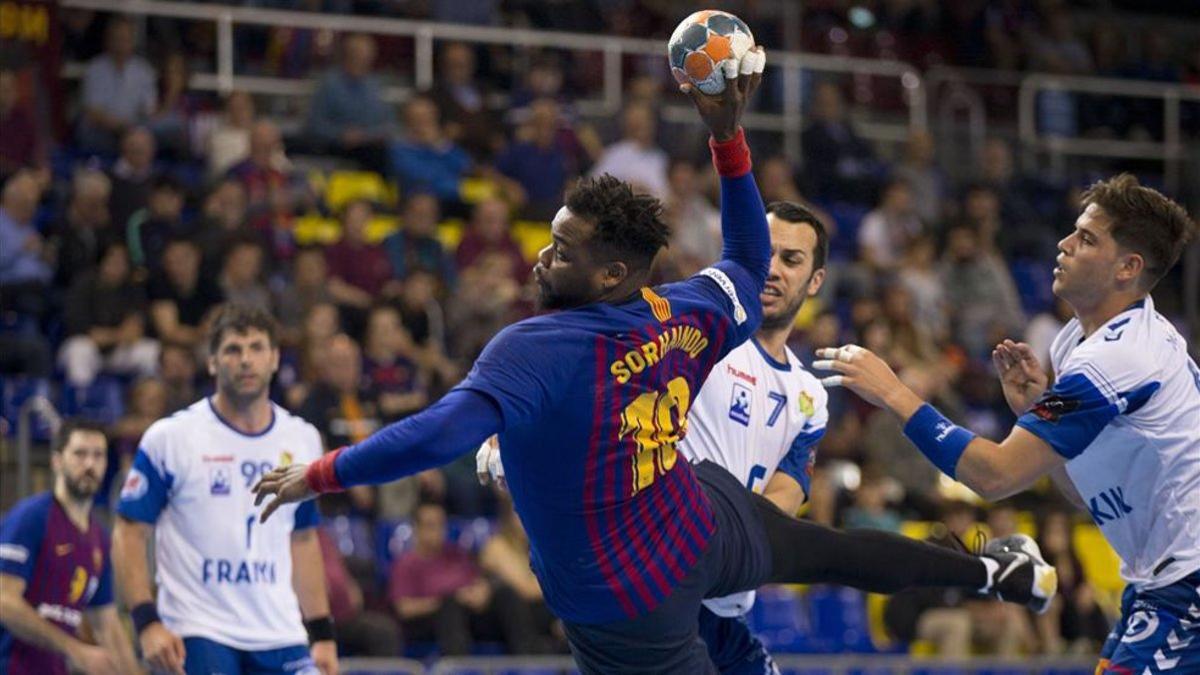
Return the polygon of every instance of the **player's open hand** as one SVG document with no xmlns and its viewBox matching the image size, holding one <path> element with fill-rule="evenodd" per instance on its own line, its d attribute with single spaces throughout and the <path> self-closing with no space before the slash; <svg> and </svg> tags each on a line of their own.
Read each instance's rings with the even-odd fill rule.
<svg viewBox="0 0 1200 675">
<path fill-rule="evenodd" d="M 180 637 L 172 632 L 159 622 L 155 622 L 145 627 L 140 634 L 139 641 L 145 661 L 150 665 L 153 672 L 175 675 L 186 675 L 184 666 L 186 657 L 185 645 Z"/>
<path fill-rule="evenodd" d="M 1048 385 L 1048 376 L 1031 347 L 1027 344 L 1007 339 L 997 345 L 992 353 L 993 363 L 999 375 L 1006 400 L 1015 414 L 1020 415 L 1029 409 L 1045 391 Z"/>
<path fill-rule="evenodd" d="M 727 141 L 735 136 L 740 125 L 740 121 L 749 99 L 761 82 L 766 60 L 765 52 L 762 47 L 756 46 L 748 52 L 738 61 L 729 60 L 724 63 L 726 87 L 719 95 L 706 95 L 691 84 L 680 84 L 680 90 L 691 97 L 697 109 L 716 141 Z"/>
<path fill-rule="evenodd" d="M 110 653 L 102 647 L 80 643 L 78 647 L 68 653 L 68 659 L 73 669 L 89 675 L 119 675 L 120 671 L 116 661 Z"/>
<path fill-rule="evenodd" d="M 275 499 L 271 500 L 261 514 L 260 522 L 265 522 L 281 505 L 309 500 L 318 495 L 310 487 L 305 476 L 308 465 L 302 464 L 289 464 L 291 465 L 277 467 L 265 475 L 253 488 L 255 495 L 255 506 L 260 505 L 268 495 L 276 495 Z"/>
<path fill-rule="evenodd" d="M 836 348 L 822 348 L 815 351 L 819 359 L 812 363 L 814 369 L 835 371 L 837 374 L 822 378 L 821 382 L 824 387 L 844 386 L 853 391 L 869 403 L 878 407 L 890 408 L 889 397 L 900 391 L 908 390 L 887 363 L 871 351 L 856 345 L 851 344 Z"/>
</svg>

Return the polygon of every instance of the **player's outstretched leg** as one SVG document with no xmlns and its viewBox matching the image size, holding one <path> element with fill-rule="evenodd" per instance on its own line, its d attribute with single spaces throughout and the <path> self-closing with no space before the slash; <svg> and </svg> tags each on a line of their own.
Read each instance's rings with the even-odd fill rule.
<svg viewBox="0 0 1200 675">
<path fill-rule="evenodd" d="M 1053 567 L 1043 561 L 1036 545 L 1027 537 L 1012 537 L 993 542 L 978 557 L 878 530 L 839 531 L 789 517 L 768 500 L 758 495 L 751 495 L 770 544 L 772 564 L 771 583 L 830 583 L 848 586 L 871 592 L 891 594 L 910 587 L 960 587 L 995 596 L 1007 601 L 1026 605 L 1038 612 L 1045 611 L 1057 589 L 1057 577 Z"/>
</svg>

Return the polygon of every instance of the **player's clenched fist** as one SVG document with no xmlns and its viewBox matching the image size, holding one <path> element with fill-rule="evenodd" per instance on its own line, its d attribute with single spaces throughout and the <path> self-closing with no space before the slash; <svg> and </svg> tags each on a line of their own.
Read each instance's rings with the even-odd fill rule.
<svg viewBox="0 0 1200 675">
<path fill-rule="evenodd" d="M 170 631 L 161 623 L 155 622 L 145 627 L 139 637 L 140 646 L 145 659 L 150 665 L 154 672 L 169 673 L 176 675 L 185 675 L 184 665 L 186 654 L 184 644 L 181 638 Z"/>
<path fill-rule="evenodd" d="M 280 466 L 265 475 L 253 488 L 255 495 L 255 506 L 260 505 L 268 495 L 276 495 L 275 499 L 270 501 L 262 513 L 260 522 L 265 522 L 274 511 L 284 504 L 305 501 L 315 497 L 317 493 L 310 487 L 306 479 L 307 464 L 291 464 L 286 466 Z"/>
<path fill-rule="evenodd" d="M 313 643 L 310 649 L 310 654 L 317 668 L 321 671 L 322 675 L 338 675 L 339 671 L 337 657 L 336 641 L 330 640 L 322 640 Z"/>
</svg>

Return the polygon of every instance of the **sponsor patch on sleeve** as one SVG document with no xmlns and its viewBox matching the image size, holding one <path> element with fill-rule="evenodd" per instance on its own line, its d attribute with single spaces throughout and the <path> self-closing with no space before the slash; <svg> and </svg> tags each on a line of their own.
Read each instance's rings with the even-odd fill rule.
<svg viewBox="0 0 1200 675">
<path fill-rule="evenodd" d="M 724 272 L 719 269 L 712 267 L 700 270 L 699 274 L 707 277 L 713 280 L 730 299 L 733 305 L 735 322 L 740 325 L 747 320 L 747 314 L 738 297 L 734 283 L 729 278 Z"/>
</svg>

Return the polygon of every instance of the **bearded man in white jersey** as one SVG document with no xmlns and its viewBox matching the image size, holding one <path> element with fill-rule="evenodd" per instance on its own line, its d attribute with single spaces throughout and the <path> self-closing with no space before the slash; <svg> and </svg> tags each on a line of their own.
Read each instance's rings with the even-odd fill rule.
<svg viewBox="0 0 1200 675">
<path fill-rule="evenodd" d="M 286 517 L 262 524 L 250 488 L 275 466 L 316 460 L 324 453 L 317 429 L 269 400 L 270 382 L 280 363 L 275 319 L 260 309 L 230 304 L 222 308 L 210 328 L 208 368 L 217 381 L 215 394 L 153 424 L 142 437 L 131 470 L 123 485 L 113 537 L 113 560 L 119 587 L 131 613 L 143 655 L 156 672 L 237 675 L 241 673 L 337 674 L 337 655 L 316 527 L 318 519 L 313 502 L 287 507 Z M 157 602 L 152 594 L 147 562 L 147 542 L 154 535 Z"/>
<path fill-rule="evenodd" d="M 822 384 L 848 387 L 870 403 L 889 409 L 905 422 L 905 434 L 938 468 L 990 500 L 1000 499 L 1027 488 L 1043 475 L 1051 475 L 1073 501 L 1087 510 L 1122 560 L 1121 573 L 1127 582 L 1120 619 L 1101 652 L 1097 674 L 1200 673 L 1200 369 L 1188 355 L 1187 344 L 1169 321 L 1155 311 L 1150 292 L 1176 263 L 1197 227 L 1182 207 L 1125 173 L 1087 189 L 1073 232 L 1059 242 L 1052 290 L 1072 307 L 1075 316 L 1059 333 L 1050 349 L 1055 382 L 1051 386 L 1029 345 L 1005 340 L 992 352 L 1008 404 L 1020 418 L 1007 438 L 997 444 L 952 423 L 904 386 L 881 358 L 854 345 L 819 350 L 814 367 L 838 371 Z M 1015 545 L 998 539 L 988 546 L 1002 548 Z"/>
<path fill-rule="evenodd" d="M 756 333 L 715 365 L 692 405 L 679 451 L 693 463 L 711 462 L 725 469 L 750 489 L 761 493 L 779 509 L 770 516 L 778 521 L 792 518 L 807 499 L 816 448 L 828 422 L 827 395 L 817 378 L 808 371 L 786 345 L 795 320 L 805 301 L 819 292 L 824 278 L 829 237 L 817 216 L 792 202 L 774 202 L 766 207 L 771 246 L 768 277 L 762 294 L 763 320 Z M 931 557 L 919 557 L 912 541 L 871 530 L 838 532 L 809 523 L 794 554 L 807 569 L 837 569 L 839 583 L 868 590 L 892 592 L 877 576 L 891 576 L 877 561 L 887 558 L 895 571 L 927 566 L 930 579 L 950 579 L 958 553 L 933 547 L 923 550 Z M 779 672 L 763 643 L 753 635 L 743 617 L 755 601 L 753 590 L 703 601 L 698 631 L 716 668 L 724 675 L 759 675 Z M 1022 596 L 1032 609 L 1043 612 L 1054 593 L 1053 569 L 1044 564 L 1031 541 L 1032 550 L 1019 552 L 989 572 L 991 578 L 1015 585 L 1039 585 L 1034 597 Z M 477 468 L 481 482 L 493 477 L 502 483 L 503 471 L 499 450 L 490 440 L 477 452 Z M 1004 592 L 989 584 L 982 592 L 1003 597 Z M 1027 572 L 1016 572 L 1024 564 Z"/>
</svg>

